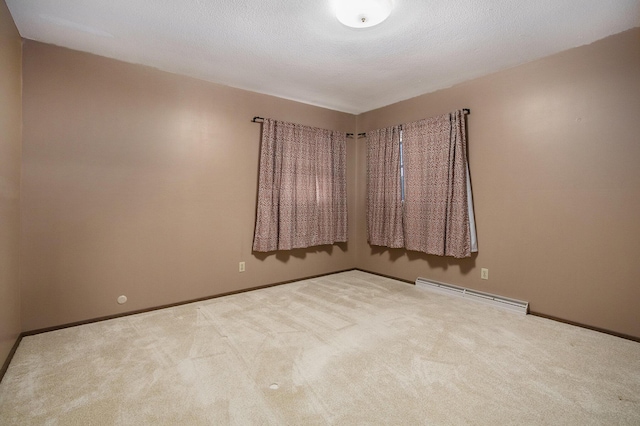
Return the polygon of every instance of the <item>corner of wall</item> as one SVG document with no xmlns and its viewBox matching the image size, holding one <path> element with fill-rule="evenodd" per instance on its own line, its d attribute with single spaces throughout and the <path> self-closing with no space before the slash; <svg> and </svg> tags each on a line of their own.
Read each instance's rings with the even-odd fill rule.
<svg viewBox="0 0 640 426">
<path fill-rule="evenodd" d="M 4 374 L 10 359 L 18 344 L 22 327 L 21 318 L 19 268 L 20 226 L 20 188 L 22 137 L 22 40 L 4 0 L 0 0 L 0 92 L 4 94 L 0 99 L 0 169 L 0 186 L 4 189 L 0 195 L 0 210 L 4 211 L 0 219 L 0 227 L 3 231 L 0 241 L 0 366 L 0 377 Z"/>
</svg>

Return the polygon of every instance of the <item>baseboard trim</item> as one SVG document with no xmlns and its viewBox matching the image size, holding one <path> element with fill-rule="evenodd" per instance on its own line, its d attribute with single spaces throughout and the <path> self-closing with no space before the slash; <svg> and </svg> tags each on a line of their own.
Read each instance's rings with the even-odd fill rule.
<svg viewBox="0 0 640 426">
<path fill-rule="evenodd" d="M 258 286 L 204 297 L 185 301 L 121 313 L 63 324 L 55 326 L 25 331 L 20 334 L 8 355 L 0 371 L 0 383 L 4 376 L 23 337 L 31 336 L 43 333 L 60 330 L 67 328 L 88 324 L 154 311 L 188 304 L 227 296 L 272 287 L 283 285 L 303 280 L 317 278 L 343 272 L 353 271 L 356 268 L 347 269 L 309 276 Z"/>
<path fill-rule="evenodd" d="M 20 333 L 17 338 L 4 363 L 1 369 L 0 370 L 0 382 L 1 384 L 3 378 L 9 367 L 11 361 L 23 337 L 23 333 Z"/>
<path fill-rule="evenodd" d="M 101 317 L 44 328 L 27 331 L 20 333 L 0 370 L 0 382 L 1 382 L 23 337 L 30 336 L 52 331 L 118 318 L 188 304 L 252 291 L 261 289 L 283 285 L 303 280 L 317 278 L 343 272 L 354 271 L 359 271 L 407 283 L 415 286 L 415 282 L 385 274 L 375 272 L 359 268 L 350 268 L 342 270 L 298 278 L 264 285 L 199 298 L 165 305 Z M 640 342 L 640 337 L 629 335 L 560 318 L 544 314 L 534 311 L 529 311 L 529 314 L 555 321 L 599 332 L 632 341 Z"/>
<path fill-rule="evenodd" d="M 351 270 L 356 270 L 362 272 L 368 273 L 374 275 L 380 276 L 386 278 L 404 282 L 415 286 L 415 281 L 408 280 L 380 273 L 374 272 L 369 270 L 358 268 L 354 268 Z"/>
<path fill-rule="evenodd" d="M 638 337 L 598 327 L 592 326 L 577 322 L 553 316 L 548 315 L 533 311 L 530 311 L 529 314 L 543 318 L 559 322 L 599 332 L 632 341 L 639 342 L 640 344 L 640 337 Z"/>
<path fill-rule="evenodd" d="M 282 285 L 304 280 L 317 278 L 343 272 L 354 270 L 354 268 L 341 270 L 309 276 L 283 281 L 244 289 L 232 291 L 214 295 L 158 306 L 132 311 L 100 317 L 49 327 L 26 331 L 21 334 L 20 338 L 58 330 L 98 322 L 159 310 L 223 297 Z"/>
<path fill-rule="evenodd" d="M 617 337 L 636 342 L 640 342 L 640 337 L 617 332 L 610 330 L 593 326 L 591 326 L 581 323 L 553 316 L 540 313 L 535 311 L 529 310 L 529 315 L 532 315 L 555 321 L 579 327 L 599 332 Z M 359 268 L 353 268 L 356 270 L 391 279 L 408 283 L 415 286 L 415 282 L 404 279 Z"/>
</svg>

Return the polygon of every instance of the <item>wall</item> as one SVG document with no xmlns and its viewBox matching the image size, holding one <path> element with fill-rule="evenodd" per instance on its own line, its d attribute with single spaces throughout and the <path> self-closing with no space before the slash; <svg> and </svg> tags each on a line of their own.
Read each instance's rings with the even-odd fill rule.
<svg viewBox="0 0 640 426">
<path fill-rule="evenodd" d="M 260 126 L 249 121 L 255 115 L 354 132 L 356 120 L 350 115 L 209 83 L 31 41 L 24 42 L 24 136 L 22 200 L 22 330 L 32 330 L 355 267 L 410 280 L 420 276 L 531 301 L 531 311 L 640 338 L 640 264 L 635 253 L 640 227 L 636 218 L 640 205 L 640 146 L 637 142 L 640 131 L 640 29 L 635 29 L 580 48 L 357 116 L 357 131 L 365 131 L 468 107 L 469 149 L 480 253 L 464 261 L 372 247 L 366 244 L 365 205 L 365 139 L 348 145 L 350 244 L 261 257 L 251 254 Z M 480 266 L 490 269 L 490 280 L 479 280 Z M 129 296 L 129 303 L 119 306 L 115 300 L 120 293 Z M 247 261 L 247 273 L 237 273 L 238 261 Z"/>
<path fill-rule="evenodd" d="M 24 127 L 22 227 L 22 266 L 23 330 L 31 330 L 209 296 L 354 267 L 355 259 L 351 243 L 275 255 L 253 255 L 251 251 L 254 224 L 261 125 L 250 122 L 255 115 L 350 132 L 355 131 L 355 116 L 223 86 L 32 41 L 24 41 Z M 355 142 L 349 140 L 347 156 L 349 209 L 355 208 Z M 130 299 L 122 306 L 115 301 L 122 293 Z M 246 261 L 246 272 L 238 273 L 238 261 Z M 350 214 L 350 229 L 355 230 L 355 214 Z"/>
<path fill-rule="evenodd" d="M 19 266 L 19 208 L 22 102 L 21 96 L 21 39 L 4 1 L 0 0 L 0 367 L 2 367 L 21 330 L 20 317 Z"/>
<path fill-rule="evenodd" d="M 640 233 L 640 28 L 620 34 L 534 62 L 360 115 L 357 119 L 358 133 L 468 107 L 469 154 L 480 252 L 471 259 L 459 261 L 397 250 L 381 250 L 368 246 L 363 214 L 357 230 L 357 264 L 360 268 L 409 280 L 419 276 L 530 301 L 531 311 L 640 338 L 640 264 L 638 250 Z M 365 139 L 358 142 L 358 191 L 365 194 L 366 163 Z M 489 268 L 489 281 L 480 280 L 480 267 Z M 358 209 L 365 209 L 364 197 L 358 197 Z"/>
</svg>

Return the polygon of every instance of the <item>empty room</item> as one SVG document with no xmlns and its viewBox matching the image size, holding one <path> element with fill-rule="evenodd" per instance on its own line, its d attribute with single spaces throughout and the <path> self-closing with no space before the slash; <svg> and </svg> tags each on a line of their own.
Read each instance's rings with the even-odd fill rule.
<svg viewBox="0 0 640 426">
<path fill-rule="evenodd" d="M 640 130 L 640 0 L 445 1 L 397 0 L 96 1 L 0 0 L 0 425 L 170 425 L 550 424 L 639 425 L 640 421 Z"/>
</svg>

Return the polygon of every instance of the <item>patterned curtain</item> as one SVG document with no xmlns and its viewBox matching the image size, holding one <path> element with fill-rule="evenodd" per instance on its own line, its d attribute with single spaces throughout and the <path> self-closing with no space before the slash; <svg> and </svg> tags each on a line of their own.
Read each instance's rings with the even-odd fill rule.
<svg viewBox="0 0 640 426">
<path fill-rule="evenodd" d="M 402 228 L 402 208 L 400 162 L 399 128 L 398 126 L 367 132 L 367 219 L 368 241 L 371 245 L 383 246 L 398 248 L 404 247 L 404 240 Z"/>
<path fill-rule="evenodd" d="M 469 216 L 469 204 L 467 188 L 468 170 L 466 148 L 466 134 L 464 112 L 460 110 L 453 113 L 418 121 L 403 126 L 403 153 L 405 177 L 405 205 L 404 216 L 406 249 L 442 256 L 452 256 L 458 258 L 471 257 L 471 234 Z"/>
<path fill-rule="evenodd" d="M 253 250 L 257 252 L 266 252 L 278 250 L 288 250 L 347 241 L 346 168 L 346 133 L 333 131 L 268 119 L 263 122 L 258 191 L 258 201 Z"/>
</svg>

